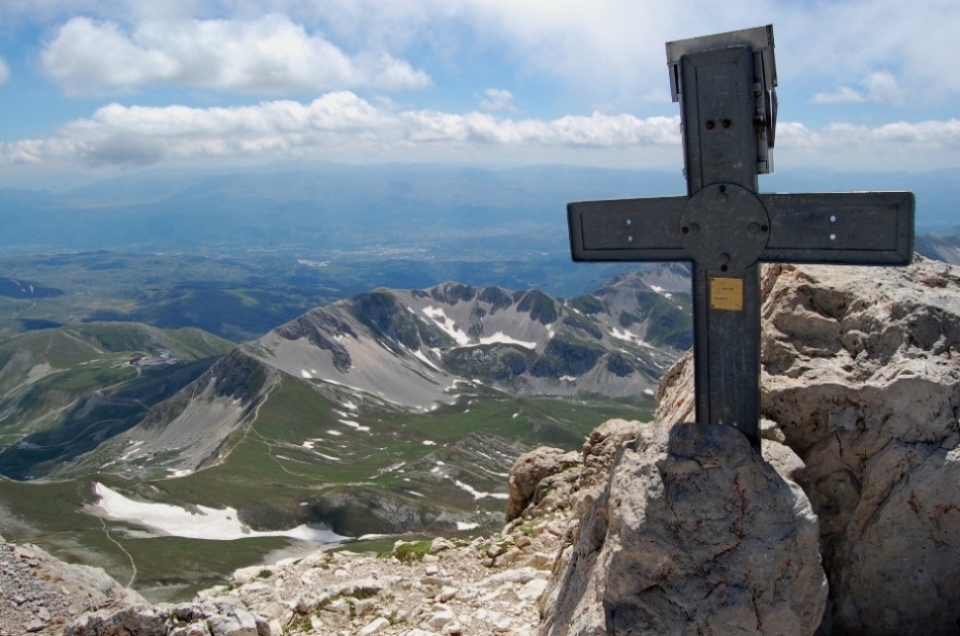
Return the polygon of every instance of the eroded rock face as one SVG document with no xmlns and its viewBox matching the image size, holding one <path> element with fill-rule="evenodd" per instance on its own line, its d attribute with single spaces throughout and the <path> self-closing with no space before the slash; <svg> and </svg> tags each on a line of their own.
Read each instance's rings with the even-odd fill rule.
<svg viewBox="0 0 960 636">
<path fill-rule="evenodd" d="M 907 268 L 766 267 L 763 280 L 762 364 L 763 457 L 789 483 L 800 484 L 820 522 L 820 551 L 831 589 L 819 634 L 953 634 L 960 626 L 960 557 L 960 351 L 960 271 L 950 266 L 920 259 Z M 543 634 L 617 634 L 618 616 L 632 615 L 624 633 L 678 633 L 648 617 L 664 615 L 687 626 L 694 624 L 682 599 L 661 605 L 658 611 L 646 598 L 663 585 L 648 571 L 682 539 L 661 533 L 649 542 L 662 546 L 662 552 L 638 550 L 653 529 L 635 533 L 619 518 L 642 515 L 657 527 L 656 512 L 675 497 L 684 505 L 674 506 L 677 528 L 690 523 L 690 493 L 673 487 L 669 443 L 660 438 L 630 447 L 614 470 L 608 495 L 591 508 L 578 534 L 576 548 L 569 548 L 559 563 L 568 577 L 541 606 L 547 619 Z M 694 420 L 692 362 L 688 356 L 664 375 L 659 388 L 656 427 Z M 702 630 L 725 634 L 745 624 L 742 610 L 712 605 L 716 591 L 696 606 L 696 612 L 718 611 L 727 623 Z M 638 601 L 621 602 L 624 578 L 616 570 L 627 562 L 652 580 L 650 589 L 639 587 Z M 820 621 L 810 612 L 783 633 L 806 633 Z M 640 447 L 667 453 L 661 457 L 641 457 Z M 728 485 L 716 489 L 717 498 L 738 491 Z M 692 599 L 704 593 L 691 588 Z"/>
<path fill-rule="evenodd" d="M 783 478 L 751 448 L 746 439 L 733 428 L 681 423 L 675 427 L 652 425 L 639 429 L 639 438 L 625 446 L 606 489 L 585 514 L 575 544 L 558 564 L 548 596 L 541 601 L 545 617 L 540 632 L 544 636 L 628 634 L 813 634 L 820 622 L 826 597 L 826 581 L 820 565 L 817 522 L 801 489 Z"/>
<path fill-rule="evenodd" d="M 46 635 L 61 635 L 68 623 L 84 612 L 125 605 L 147 603 L 138 594 L 120 585 L 99 568 L 64 563 L 36 546 L 11 544 L 0 538 L 0 633 L 5 636 Z"/>
<path fill-rule="evenodd" d="M 765 285 L 770 290 L 764 305 L 762 408 L 764 415 L 778 422 L 788 443 L 806 464 L 802 483 L 820 519 L 824 561 L 830 581 L 832 608 L 825 622 L 825 633 L 889 635 L 956 633 L 960 626 L 960 433 L 960 271 L 942 263 L 921 260 L 906 268 L 774 267 L 767 271 Z"/>
<path fill-rule="evenodd" d="M 509 472 L 509 496 L 506 512 L 506 521 L 510 522 L 519 517 L 530 504 L 539 504 L 547 493 L 547 488 L 540 488 L 541 482 L 546 478 L 563 473 L 567 467 L 577 467 L 580 462 L 580 453 L 549 447 L 540 447 L 519 457 Z"/>
<path fill-rule="evenodd" d="M 571 521 L 574 526 L 608 481 L 610 468 L 624 443 L 636 438 L 644 424 L 615 418 L 605 422 L 591 432 L 580 453 L 542 446 L 520 456 L 511 469 L 509 476 L 509 497 L 506 514 L 507 521 L 544 517 L 555 512 L 574 515 Z"/>
</svg>

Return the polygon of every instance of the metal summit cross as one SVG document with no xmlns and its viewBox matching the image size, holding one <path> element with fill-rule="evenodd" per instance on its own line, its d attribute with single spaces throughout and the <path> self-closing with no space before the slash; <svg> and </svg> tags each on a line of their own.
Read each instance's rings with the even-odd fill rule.
<svg viewBox="0 0 960 636">
<path fill-rule="evenodd" d="M 698 422 L 735 426 L 755 444 L 759 444 L 760 389 L 760 262 L 789 262 L 868 265 L 903 265 L 912 260 L 914 197 L 910 192 L 862 192 L 838 194 L 757 194 L 757 175 L 770 172 L 776 119 L 776 79 L 772 25 L 666 44 L 673 100 L 680 102 L 688 196 L 572 203 L 567 207 L 573 260 L 578 261 L 692 261 L 696 416 Z"/>
</svg>

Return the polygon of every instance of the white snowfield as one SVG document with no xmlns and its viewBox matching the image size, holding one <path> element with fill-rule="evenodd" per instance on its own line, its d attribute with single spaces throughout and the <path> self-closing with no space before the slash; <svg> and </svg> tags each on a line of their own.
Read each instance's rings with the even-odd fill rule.
<svg viewBox="0 0 960 636">
<path fill-rule="evenodd" d="M 99 500 L 98 505 L 108 518 L 140 525 L 164 536 L 212 540 L 231 540 L 269 536 L 284 536 L 307 541 L 331 543 L 347 539 L 328 530 L 317 529 L 302 525 L 287 530 L 263 532 L 250 529 L 239 520 L 237 510 L 231 507 L 220 510 L 197 505 L 194 512 L 179 506 L 164 504 L 140 502 L 130 499 L 100 483 L 95 483 L 95 492 Z"/>
</svg>

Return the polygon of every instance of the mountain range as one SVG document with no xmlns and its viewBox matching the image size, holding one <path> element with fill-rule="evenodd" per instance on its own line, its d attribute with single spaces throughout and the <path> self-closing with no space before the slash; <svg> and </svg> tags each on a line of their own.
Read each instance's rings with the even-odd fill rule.
<svg viewBox="0 0 960 636">
<path fill-rule="evenodd" d="M 666 265 L 620 275 L 592 293 L 566 299 L 540 292 L 446 283 L 423 289 L 377 289 L 317 308 L 239 346 L 197 329 L 168 330 L 135 323 L 88 323 L 22 333 L 0 344 L 0 510 L 0 534 L 7 537 L 50 535 L 53 552 L 75 554 L 78 542 L 103 555 L 113 550 L 91 529 L 85 513 L 108 488 L 139 500 L 188 507 L 233 508 L 249 529 L 275 532 L 303 524 L 352 537 L 381 533 L 447 531 L 499 523 L 505 501 L 504 476 L 521 452 L 543 443 L 575 449 L 594 425 L 611 417 L 649 417 L 656 380 L 691 343 L 689 273 L 683 265 Z M 194 560 L 196 576 L 209 576 L 221 548 L 204 548 L 211 555 L 197 556 L 195 540 L 183 539 L 184 561 Z M 158 565 L 163 580 L 179 577 Z M 66 523 L 77 531 L 52 532 Z"/>
<path fill-rule="evenodd" d="M 618 277 L 591 294 L 564 300 L 537 290 L 514 291 L 449 283 L 422 290 L 378 289 L 315 309 L 235 349 L 227 342 L 197 330 L 172 331 L 128 323 L 97 323 L 27 333 L 0 346 L 1 420 L 9 438 L 18 430 L 25 435 L 0 453 L 3 474 L 19 480 L 76 473 L 77 469 L 121 471 L 118 462 L 140 477 L 157 476 L 157 468 L 178 473 L 195 470 L 211 462 L 227 439 L 250 419 L 282 382 L 303 384 L 346 410 L 365 408 L 425 413 L 457 403 L 467 386 L 512 396 L 634 399 L 651 389 L 678 353 L 691 345 L 689 276 L 684 266 L 674 265 Z M 97 467 L 88 452 L 105 444 L 138 444 L 138 451 Z"/>
</svg>

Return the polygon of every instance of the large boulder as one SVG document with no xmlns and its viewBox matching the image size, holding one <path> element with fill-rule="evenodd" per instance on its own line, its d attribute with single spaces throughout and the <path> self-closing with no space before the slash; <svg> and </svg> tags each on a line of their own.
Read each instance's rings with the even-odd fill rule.
<svg viewBox="0 0 960 636">
<path fill-rule="evenodd" d="M 528 506 L 540 504 L 552 488 L 546 488 L 547 484 L 540 485 L 549 477 L 553 482 L 562 479 L 560 475 L 572 473 L 567 468 L 577 467 L 580 462 L 580 453 L 549 447 L 540 447 L 520 456 L 516 461 L 510 471 L 508 481 L 509 496 L 506 509 L 506 521 L 510 522 L 519 517 Z"/>
<path fill-rule="evenodd" d="M 594 429 L 584 443 L 580 453 L 543 446 L 520 456 L 511 469 L 508 480 L 509 496 L 506 512 L 506 520 L 515 524 L 518 519 L 543 518 L 553 512 L 572 513 L 574 524 L 608 480 L 610 469 L 623 444 L 636 438 L 643 423 L 612 418 Z"/>
<path fill-rule="evenodd" d="M 905 268 L 780 266 L 768 268 L 763 286 L 769 290 L 763 307 L 762 342 L 763 383 L 761 404 L 764 415 L 779 423 L 787 442 L 807 466 L 799 478 L 820 520 L 822 553 L 829 579 L 831 607 L 824 621 L 824 633 L 885 635 L 956 634 L 960 628 L 960 354 L 960 270 L 942 263 L 920 260 Z"/>
<path fill-rule="evenodd" d="M 624 447 L 604 491 L 591 506 L 580 525 L 576 541 L 558 561 L 548 595 L 541 601 L 544 615 L 540 633 L 544 636 L 627 634 L 812 634 L 820 623 L 826 598 L 826 580 L 820 565 L 817 522 L 801 488 L 780 476 L 735 428 L 691 424 L 667 425 L 653 424 L 637 430 L 639 437 Z"/>
</svg>

